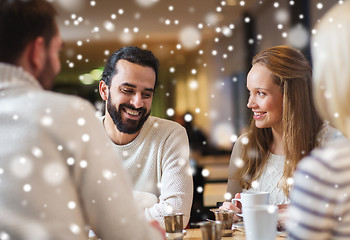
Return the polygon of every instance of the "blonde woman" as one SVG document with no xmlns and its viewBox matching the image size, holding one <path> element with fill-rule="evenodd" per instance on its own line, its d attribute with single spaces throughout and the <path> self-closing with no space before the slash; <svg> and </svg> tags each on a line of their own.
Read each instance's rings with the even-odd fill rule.
<svg viewBox="0 0 350 240">
<path fill-rule="evenodd" d="M 311 79 L 312 71 L 308 61 L 299 51 L 287 46 L 277 46 L 265 50 L 257 54 L 252 61 L 252 67 L 247 76 L 247 88 L 250 94 L 247 106 L 253 113 L 253 118 L 247 132 L 239 137 L 233 149 L 230 161 L 228 185 L 227 191 L 234 197 L 238 193 L 248 190 L 253 191 L 266 191 L 270 193 L 270 204 L 278 205 L 282 208 L 289 203 L 290 180 L 298 163 L 302 157 L 306 155 L 314 148 L 335 137 L 338 133 L 335 129 L 325 125 L 316 112 L 312 96 Z M 220 209 L 231 209 L 239 212 L 241 208 L 226 201 Z"/>
<path fill-rule="evenodd" d="M 289 232 L 290 239 L 350 239 L 350 143 L 348 139 L 341 139 L 328 144 L 323 148 L 312 151 L 310 155 L 301 161 L 295 173 L 295 185 L 291 194 L 291 204 L 288 211 L 290 222 L 286 225 Z M 346 0 L 343 4 L 333 7 L 321 20 L 317 27 L 317 32 L 312 41 L 312 48 L 314 72 L 314 93 L 317 109 L 323 119 L 329 121 L 336 127 L 348 138 L 350 137 L 350 32 L 350 2 Z"/>
</svg>

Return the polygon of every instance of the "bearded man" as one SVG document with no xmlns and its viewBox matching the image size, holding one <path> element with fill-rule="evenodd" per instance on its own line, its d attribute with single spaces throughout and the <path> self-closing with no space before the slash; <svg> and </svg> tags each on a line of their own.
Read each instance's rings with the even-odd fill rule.
<svg viewBox="0 0 350 240">
<path fill-rule="evenodd" d="M 157 83 L 158 61 L 152 52 L 135 47 L 124 47 L 111 55 L 106 65 L 99 84 L 99 92 L 105 103 L 104 109 L 105 113 L 102 121 L 107 134 L 115 145 L 115 151 L 118 152 L 124 166 L 130 174 L 134 186 L 136 202 L 143 207 L 147 218 L 157 220 L 164 228 L 164 216 L 171 213 L 184 213 L 184 228 L 189 221 L 193 195 L 193 183 L 189 160 L 189 145 L 186 130 L 179 124 L 173 121 L 150 116 L 153 97 Z"/>
</svg>

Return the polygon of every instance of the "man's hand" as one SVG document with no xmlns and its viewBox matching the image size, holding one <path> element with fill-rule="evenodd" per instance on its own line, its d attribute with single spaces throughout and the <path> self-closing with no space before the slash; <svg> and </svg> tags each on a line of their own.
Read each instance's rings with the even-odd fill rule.
<svg viewBox="0 0 350 240">
<path fill-rule="evenodd" d="M 162 235 L 164 240 L 166 240 L 165 230 L 164 230 L 156 220 L 150 220 L 150 222 L 151 226 L 158 230 L 161 234 Z"/>
</svg>

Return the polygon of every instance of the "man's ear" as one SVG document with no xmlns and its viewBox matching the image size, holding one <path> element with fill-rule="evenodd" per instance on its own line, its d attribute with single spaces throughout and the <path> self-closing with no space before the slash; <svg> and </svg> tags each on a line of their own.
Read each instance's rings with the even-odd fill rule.
<svg viewBox="0 0 350 240">
<path fill-rule="evenodd" d="M 99 91 L 100 95 L 103 100 L 107 100 L 108 98 L 108 85 L 104 82 L 106 81 L 100 81 L 99 84 Z"/>
<path fill-rule="evenodd" d="M 36 77 L 41 73 L 45 65 L 45 61 L 47 52 L 45 44 L 45 41 L 43 37 L 37 37 L 37 38 L 33 40 L 31 44 L 29 46 L 29 53 L 28 57 L 29 63 L 33 73 Z"/>
</svg>

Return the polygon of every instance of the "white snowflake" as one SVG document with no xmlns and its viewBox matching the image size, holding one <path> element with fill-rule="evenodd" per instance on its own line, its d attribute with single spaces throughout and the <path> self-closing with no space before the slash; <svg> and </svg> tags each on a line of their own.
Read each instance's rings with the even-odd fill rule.
<svg viewBox="0 0 350 240">
<path fill-rule="evenodd" d="M 79 227 L 80 226 L 74 223 L 71 223 L 69 226 L 70 231 L 75 234 L 77 235 L 81 233 L 81 228 Z"/>
<path fill-rule="evenodd" d="M 29 184 L 24 184 L 23 186 L 23 190 L 26 192 L 30 192 L 32 190 L 32 186 Z"/>
<path fill-rule="evenodd" d="M 77 124 L 80 126 L 84 126 L 86 123 L 86 122 L 85 118 L 80 118 L 77 120 Z"/>
<path fill-rule="evenodd" d="M 67 170 L 63 164 L 54 162 L 52 163 L 46 164 L 46 165 L 43 170 L 43 177 L 46 181 L 48 183 L 52 185 L 58 185 L 62 183 L 66 177 L 68 175 Z"/>
<path fill-rule="evenodd" d="M 179 39 L 183 47 L 187 49 L 192 49 L 196 47 L 197 46 L 196 42 L 197 40 L 201 41 L 202 37 L 201 32 L 194 26 L 187 26 L 180 30 L 179 35 Z"/>
<path fill-rule="evenodd" d="M 74 201 L 70 201 L 70 203 L 69 201 L 67 205 L 70 210 L 71 208 L 71 210 L 76 208 L 76 203 Z"/>
<path fill-rule="evenodd" d="M 33 169 L 33 164 L 31 159 L 26 157 L 21 156 L 14 159 L 10 164 L 10 170 L 13 175 L 18 178 L 25 178 L 29 176 L 32 173 Z"/>
<path fill-rule="evenodd" d="M 80 167 L 82 168 L 86 168 L 88 166 L 88 162 L 85 160 L 81 160 L 80 163 Z"/>
<path fill-rule="evenodd" d="M 210 175 L 210 171 L 207 169 L 205 167 L 202 171 L 202 176 L 204 177 L 208 177 Z"/>
</svg>

